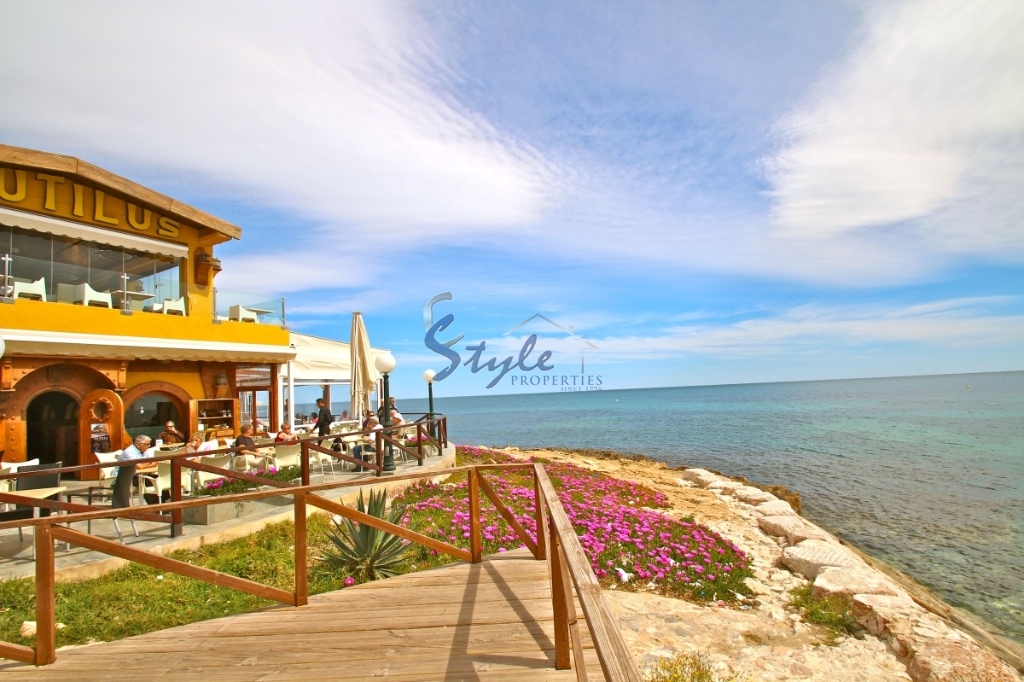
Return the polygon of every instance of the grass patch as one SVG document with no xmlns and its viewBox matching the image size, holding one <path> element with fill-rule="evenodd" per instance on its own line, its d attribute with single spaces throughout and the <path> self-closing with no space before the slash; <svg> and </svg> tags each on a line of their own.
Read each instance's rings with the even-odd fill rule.
<svg viewBox="0 0 1024 682">
<path fill-rule="evenodd" d="M 852 635 L 862 629 L 853 616 L 851 611 L 852 599 L 845 595 L 829 595 L 819 598 L 813 596 L 813 584 L 809 583 L 790 590 L 790 605 L 799 610 L 804 620 L 824 626 L 829 630 L 833 639 L 841 635 Z"/>
<path fill-rule="evenodd" d="M 242 612 L 270 605 L 274 602 L 226 588 L 136 564 L 130 564 L 96 579 L 56 585 L 56 619 L 67 627 L 57 631 L 57 645 L 83 644 L 91 640 L 110 641 L 157 630 Z M 293 525 L 290 521 L 269 525 L 255 534 L 227 542 L 205 546 L 197 550 L 180 551 L 169 554 L 173 558 L 288 590 L 294 586 Z M 35 619 L 34 581 L 30 579 L 0 581 L 0 640 L 32 646 L 35 638 L 22 638 L 18 632 L 22 621 Z M 315 515 L 309 518 L 310 558 L 325 547 L 329 521 L 324 515 Z M 339 589 L 343 584 L 345 576 L 323 571 L 311 571 L 308 590 L 313 594 Z"/>
<path fill-rule="evenodd" d="M 653 664 L 645 666 L 643 672 L 645 682 L 741 682 L 746 678 L 738 678 L 733 676 L 725 677 L 717 672 L 706 655 L 699 653 L 682 653 L 666 658 L 662 658 Z"/>
</svg>

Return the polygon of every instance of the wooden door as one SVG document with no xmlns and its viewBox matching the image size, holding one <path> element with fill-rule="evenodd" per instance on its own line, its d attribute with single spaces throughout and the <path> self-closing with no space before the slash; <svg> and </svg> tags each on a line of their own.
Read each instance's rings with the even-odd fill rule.
<svg viewBox="0 0 1024 682">
<path fill-rule="evenodd" d="M 108 389 L 95 389 L 87 394 L 82 401 L 79 412 L 79 465 L 98 463 L 94 453 L 93 442 L 103 443 L 102 434 L 106 434 L 110 450 L 118 450 L 128 446 L 131 441 L 124 429 L 124 405 L 120 395 Z M 100 471 L 96 470 L 82 472 L 80 478 L 84 480 L 99 479 Z"/>
</svg>

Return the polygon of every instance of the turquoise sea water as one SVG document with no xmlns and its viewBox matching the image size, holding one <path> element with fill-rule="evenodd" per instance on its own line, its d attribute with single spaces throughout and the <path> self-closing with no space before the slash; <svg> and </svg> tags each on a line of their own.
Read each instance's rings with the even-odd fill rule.
<svg viewBox="0 0 1024 682">
<path fill-rule="evenodd" d="M 434 409 L 449 416 L 449 437 L 457 443 L 535 447 L 598 448 L 641 453 L 674 465 L 705 467 L 764 483 L 783 484 L 801 493 L 805 517 L 915 577 L 950 603 L 971 610 L 1019 641 L 1024 642 L 1024 372 L 962 375 L 454 398 L 437 398 Z M 426 412 L 426 401 L 398 398 L 403 412 Z"/>
</svg>

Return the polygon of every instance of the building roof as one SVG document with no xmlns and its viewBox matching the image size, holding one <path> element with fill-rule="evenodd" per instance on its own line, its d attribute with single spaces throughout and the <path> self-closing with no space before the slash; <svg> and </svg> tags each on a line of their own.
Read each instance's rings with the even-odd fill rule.
<svg viewBox="0 0 1024 682">
<path fill-rule="evenodd" d="M 53 171 L 76 177 L 88 183 L 97 184 L 115 191 L 125 197 L 145 203 L 166 213 L 171 214 L 200 227 L 204 227 L 233 239 L 241 238 L 241 228 L 184 203 L 164 195 L 75 157 L 0 144 L 0 164 Z"/>
</svg>

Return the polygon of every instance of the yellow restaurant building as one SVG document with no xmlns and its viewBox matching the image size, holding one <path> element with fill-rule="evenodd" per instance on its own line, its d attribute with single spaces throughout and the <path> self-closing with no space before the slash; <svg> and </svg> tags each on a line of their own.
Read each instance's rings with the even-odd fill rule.
<svg viewBox="0 0 1024 682">
<path fill-rule="evenodd" d="M 0 145 L 0 449 L 4 463 L 37 458 L 72 465 L 96 462 L 93 452 L 124 447 L 140 432 L 156 437 L 170 419 L 185 433 L 235 435 L 242 421 L 257 422 L 255 404 L 266 399 L 270 415 L 280 415 L 278 369 L 296 356 L 284 320 L 284 300 L 269 298 L 269 303 L 236 298 L 234 303 L 213 287 L 221 264 L 215 256 L 215 246 L 241 237 L 240 228 L 77 158 Z"/>
</svg>

